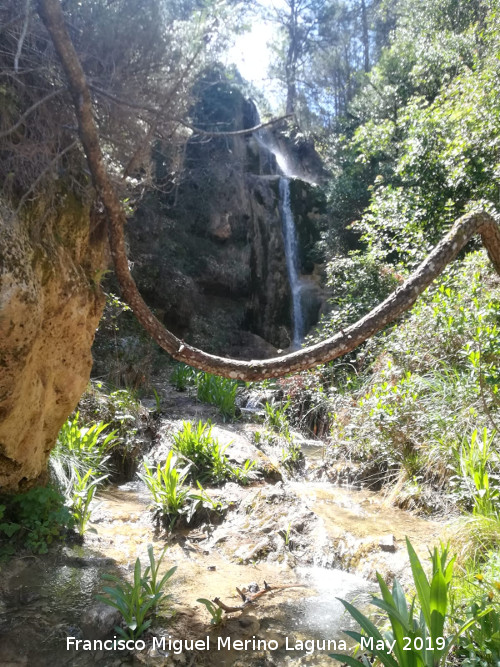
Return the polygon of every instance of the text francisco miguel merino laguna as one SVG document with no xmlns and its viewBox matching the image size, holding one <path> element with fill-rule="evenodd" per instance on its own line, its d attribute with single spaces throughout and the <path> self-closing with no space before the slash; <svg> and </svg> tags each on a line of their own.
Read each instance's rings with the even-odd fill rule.
<svg viewBox="0 0 500 667">
<path fill-rule="evenodd" d="M 194 640 L 172 639 L 170 635 L 166 637 L 152 637 L 152 649 L 170 652 L 177 655 L 187 650 L 207 651 L 214 650 L 261 651 L 263 650 L 276 651 L 280 646 L 276 640 L 257 639 L 255 636 L 246 640 L 239 640 L 228 637 L 217 637 L 217 645 L 211 644 L 209 636 L 203 639 Z M 119 639 L 115 635 L 114 639 L 102 640 L 84 640 L 71 637 L 66 638 L 66 650 L 88 651 L 107 650 L 134 650 L 141 651 L 146 649 L 146 642 L 140 639 L 134 640 Z M 288 651 L 304 651 L 309 654 L 316 651 L 337 650 L 346 650 L 347 646 L 344 640 L 292 640 L 286 636 L 285 643 L 281 648 Z"/>
</svg>

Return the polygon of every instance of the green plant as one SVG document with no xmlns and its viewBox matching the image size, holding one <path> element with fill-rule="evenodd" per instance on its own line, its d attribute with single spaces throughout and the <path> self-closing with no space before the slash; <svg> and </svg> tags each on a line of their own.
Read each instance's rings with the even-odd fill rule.
<svg viewBox="0 0 500 667">
<path fill-rule="evenodd" d="M 200 401 L 216 405 L 224 419 L 230 419 L 234 418 L 236 411 L 236 395 L 238 387 L 238 382 L 203 372 L 196 375 L 197 396 Z"/>
<path fill-rule="evenodd" d="M 283 465 L 290 470 L 297 467 L 303 457 L 301 446 L 294 439 L 290 437 L 282 448 L 281 456 Z"/>
<path fill-rule="evenodd" d="M 290 400 L 283 404 L 273 404 L 266 401 L 264 406 L 265 412 L 265 421 L 267 426 L 288 440 L 290 437 L 290 427 L 288 418 L 286 413 L 290 405 Z"/>
<path fill-rule="evenodd" d="M 377 577 L 383 599 L 374 597 L 371 603 L 383 611 L 392 629 L 381 633 L 374 624 L 353 605 L 344 600 L 340 600 L 346 609 L 359 624 L 364 632 L 344 631 L 353 638 L 385 667 L 437 667 L 444 664 L 451 649 L 465 630 L 476 622 L 476 618 L 467 621 L 450 636 L 444 637 L 449 601 L 449 592 L 455 558 L 448 559 L 448 547 L 435 548 L 431 554 L 432 570 L 430 581 L 426 576 L 419 559 L 408 539 L 406 539 L 416 593 L 416 597 L 409 606 L 399 581 L 395 578 L 391 592 L 378 572 Z M 333 654 L 329 656 L 355 667 L 359 667 L 359 661 L 346 655 Z M 362 664 L 369 665 L 368 659 L 364 655 Z M 393 646 L 392 653 L 388 650 L 388 646 Z M 420 610 L 417 614 L 417 603 Z"/>
<path fill-rule="evenodd" d="M 219 483 L 232 476 L 232 469 L 224 453 L 230 443 L 223 448 L 212 435 L 212 426 L 210 422 L 202 423 L 200 420 L 196 426 L 189 422 L 183 422 L 183 428 L 173 436 L 173 448 L 191 463 L 190 474 L 192 478 L 202 481 L 208 480 L 217 483 Z"/>
<path fill-rule="evenodd" d="M 180 363 L 175 365 L 170 375 L 170 382 L 173 384 L 177 391 L 185 391 L 189 385 L 193 383 L 196 378 L 196 371 L 189 366 L 183 363 Z"/>
<path fill-rule="evenodd" d="M 69 505 L 74 521 L 76 527 L 80 535 L 83 535 L 86 530 L 87 524 L 91 515 L 90 505 L 94 497 L 100 483 L 106 479 L 109 475 L 105 475 L 98 478 L 94 478 L 95 470 L 89 469 L 83 476 L 79 472 L 75 467 L 74 472 L 75 478 L 71 488 L 69 500 Z"/>
<path fill-rule="evenodd" d="M 155 412 L 157 415 L 161 413 L 161 398 L 157 390 L 153 387 L 152 389 L 155 401 Z"/>
<path fill-rule="evenodd" d="M 470 488 L 470 496 L 474 500 L 473 514 L 500 519 L 500 510 L 498 506 L 498 500 L 500 496 L 500 489 L 490 483 L 489 469 L 496 458 L 498 462 L 498 456 L 492 447 L 495 433 L 489 436 L 486 428 L 483 428 L 482 439 L 479 439 L 477 429 L 473 431 L 472 435 L 468 441 L 464 439 L 459 452 L 459 459 L 462 476 Z"/>
<path fill-rule="evenodd" d="M 56 540 L 61 538 L 72 525 L 72 518 L 69 510 L 64 503 L 64 497 L 52 486 L 36 487 L 26 492 L 11 496 L 4 496 L 0 505 L 0 550 L 4 555 L 8 556 L 15 552 L 16 548 L 26 548 L 35 553 L 47 553 L 49 546 Z"/>
<path fill-rule="evenodd" d="M 452 605 L 452 612 L 455 623 L 461 625 L 466 620 L 475 619 L 475 623 L 465 630 L 457 642 L 456 657 L 464 667 L 498 667 L 500 659 L 500 551 L 491 551 L 483 558 L 481 563 L 470 561 L 465 563 L 459 576 L 454 578 L 451 601 Z"/>
<path fill-rule="evenodd" d="M 112 582 L 115 586 L 104 586 L 103 590 L 109 597 L 99 595 L 95 597 L 102 602 L 117 609 L 122 615 L 126 626 L 126 630 L 116 625 L 114 629 L 117 633 L 126 639 L 138 639 L 150 625 L 152 621 L 147 618 L 164 594 L 162 589 L 174 573 L 177 567 L 172 568 L 159 580 L 159 570 L 165 551 L 163 551 L 157 563 L 155 561 L 153 546 L 148 545 L 148 555 L 150 563 L 142 574 L 141 561 L 137 558 L 134 569 L 134 574 L 132 583 L 124 581 L 113 575 L 105 574 L 102 578 L 107 581 Z"/>
<path fill-rule="evenodd" d="M 256 461 L 254 460 L 247 459 L 244 464 L 243 468 L 239 468 L 235 466 L 231 466 L 231 473 L 235 481 L 240 484 L 245 485 L 249 482 L 253 475 L 252 470 L 256 466 Z"/>
<path fill-rule="evenodd" d="M 159 594 L 163 597 L 165 597 L 163 590 L 166 584 L 176 571 L 177 566 L 174 566 L 167 571 L 160 579 L 159 576 L 159 570 L 168 546 L 164 547 L 157 562 L 155 558 L 153 545 L 149 544 L 147 550 L 148 551 L 149 565 L 146 569 L 142 578 L 142 584 L 144 589 L 149 595 L 154 597 Z"/>
<path fill-rule="evenodd" d="M 108 424 L 101 422 L 95 423 L 88 427 L 79 426 L 79 411 L 74 417 L 67 420 L 63 425 L 59 433 L 56 446 L 51 454 L 52 460 L 59 459 L 67 477 L 71 477 L 71 472 L 76 466 L 82 474 L 91 468 L 100 473 L 103 469 L 110 451 L 117 443 L 116 431 L 105 433 Z"/>
<path fill-rule="evenodd" d="M 176 469 L 176 459 L 170 450 L 163 468 L 159 463 L 155 470 L 149 467 L 146 461 L 143 462 L 145 473 L 138 477 L 146 484 L 153 498 L 155 507 L 166 517 L 170 519 L 170 528 L 172 528 L 178 518 L 185 508 L 186 503 L 190 495 L 189 487 L 185 486 L 184 483 L 188 475 L 191 463 L 180 470 Z"/>
<path fill-rule="evenodd" d="M 217 626 L 221 624 L 223 619 L 223 610 L 217 605 L 213 602 L 207 599 L 200 598 L 196 601 L 203 604 L 207 609 L 210 614 L 211 618 L 210 624 Z"/>
</svg>

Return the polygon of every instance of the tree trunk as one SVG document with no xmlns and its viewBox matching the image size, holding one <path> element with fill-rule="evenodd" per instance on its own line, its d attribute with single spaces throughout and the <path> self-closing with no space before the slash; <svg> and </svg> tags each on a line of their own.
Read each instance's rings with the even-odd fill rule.
<svg viewBox="0 0 500 667">
<path fill-rule="evenodd" d="M 369 72 L 370 68 L 369 45 L 369 41 L 368 20 L 367 15 L 366 0 L 361 0 L 361 10 L 362 32 L 363 55 L 364 57 L 364 71 Z"/>
</svg>

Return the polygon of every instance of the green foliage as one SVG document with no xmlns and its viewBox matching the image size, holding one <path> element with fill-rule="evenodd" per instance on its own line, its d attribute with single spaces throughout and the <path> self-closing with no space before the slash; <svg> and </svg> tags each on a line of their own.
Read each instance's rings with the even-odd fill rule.
<svg viewBox="0 0 500 667">
<path fill-rule="evenodd" d="M 189 473 L 190 463 L 179 471 L 176 467 L 177 460 L 174 456 L 172 451 L 170 451 L 163 467 L 159 463 L 154 471 L 146 462 L 143 463 L 145 474 L 139 474 L 139 478 L 146 484 L 152 496 L 155 506 L 169 521 L 171 529 L 181 514 L 185 513 L 186 510 L 185 506 L 190 497 L 190 489 L 184 483 Z"/>
<path fill-rule="evenodd" d="M 498 400 L 498 337 L 492 334 L 498 327 L 498 284 L 483 253 L 471 253 L 461 265 L 449 269 L 417 303 L 404 322 L 384 335 L 380 335 L 370 343 L 369 354 L 374 363 L 363 373 L 356 373 L 359 361 L 352 364 L 353 391 L 344 392 L 340 386 L 328 394 L 332 419 L 331 431 L 335 453 L 373 464 L 380 470 L 379 479 L 397 478 L 405 484 L 400 497 L 403 502 L 419 504 L 422 486 L 449 493 L 450 500 L 467 508 L 474 504 L 476 491 L 470 475 L 465 475 L 460 462 L 461 443 L 471 443 L 474 431 L 482 433 L 484 428 L 497 422 L 500 404 Z M 496 476 L 500 472 L 495 450 L 497 435 L 489 429 L 491 440 L 488 470 L 490 488 L 496 488 Z M 334 361 L 332 371 L 339 365 Z M 413 493 L 413 500 L 405 494 Z"/>
<path fill-rule="evenodd" d="M 204 490 L 201 484 L 197 480 L 198 492 L 192 490 L 185 483 L 190 471 L 191 463 L 178 471 L 176 465 L 177 461 L 172 450 L 170 451 L 163 467 L 158 463 L 156 470 L 151 469 L 145 460 L 143 464 L 146 473 L 139 474 L 139 478 L 145 483 L 149 490 L 153 499 L 155 508 L 168 523 L 168 526 L 171 530 L 182 516 L 189 524 L 199 509 L 205 508 L 220 513 L 223 509 L 222 503 L 213 500 Z"/>
<path fill-rule="evenodd" d="M 358 251 L 353 251 L 346 257 L 338 256 L 331 259 L 326 267 L 327 275 L 327 285 L 332 296 L 328 300 L 329 312 L 321 317 L 318 333 L 310 338 L 315 342 L 320 338 L 338 333 L 342 328 L 358 320 L 387 297 L 396 287 L 401 278 L 390 265 L 384 265 L 377 261 L 369 254 L 362 254 Z"/>
<path fill-rule="evenodd" d="M 238 387 L 238 383 L 235 381 L 206 373 L 198 373 L 196 378 L 197 396 L 200 401 L 216 405 L 224 419 L 231 419 L 235 417 L 236 409 L 236 396 Z"/>
<path fill-rule="evenodd" d="M 148 618 L 158 603 L 164 596 L 163 589 L 175 571 L 176 567 L 171 568 L 159 579 L 159 569 L 165 553 L 165 548 L 156 563 L 153 548 L 150 544 L 147 549 L 150 563 L 142 574 L 141 561 L 137 558 L 134 569 L 134 574 L 132 583 L 124 581 L 113 575 L 103 574 L 103 579 L 116 585 L 113 586 L 104 586 L 103 590 L 108 597 L 100 595 L 96 598 L 104 603 L 117 609 L 122 615 L 127 630 L 115 625 L 115 631 L 125 639 L 138 639 L 151 624 L 152 620 Z"/>
<path fill-rule="evenodd" d="M 233 479 L 243 484 L 247 483 L 256 462 L 247 460 L 242 469 L 231 465 L 225 455 L 225 451 L 231 443 L 226 444 L 223 448 L 219 443 L 217 439 L 212 436 L 212 425 L 209 421 L 205 423 L 199 421 L 197 425 L 187 422 L 183 422 L 183 428 L 173 435 L 173 449 L 190 463 L 189 475 L 191 479 L 205 483 L 209 482 L 217 484 L 229 479 Z"/>
<path fill-rule="evenodd" d="M 204 482 L 208 481 L 219 483 L 231 477 L 232 470 L 224 453 L 230 443 L 222 448 L 217 439 L 212 436 L 212 426 L 209 421 L 203 424 L 200 420 L 196 426 L 189 422 L 183 422 L 183 428 L 173 435 L 173 449 L 185 458 L 192 464 L 189 473 L 192 478 Z"/>
<path fill-rule="evenodd" d="M 253 477 L 252 469 L 256 466 L 256 461 L 254 460 L 247 459 L 244 464 L 242 469 L 236 466 L 231 466 L 231 472 L 233 477 L 236 482 L 242 485 L 246 485 Z"/>
<path fill-rule="evenodd" d="M 290 406 L 290 401 L 285 402 L 284 404 L 270 403 L 267 400 L 264 405 L 266 425 L 278 434 L 288 440 L 291 438 L 290 431 L 290 426 L 287 414 L 287 411 Z"/>
<path fill-rule="evenodd" d="M 91 515 L 90 506 L 98 488 L 109 476 L 108 462 L 110 453 L 117 443 L 116 431 L 106 432 L 108 425 L 101 422 L 85 427 L 79 426 L 79 411 L 73 419 L 69 418 L 62 427 L 58 437 L 57 443 L 49 458 L 49 463 L 52 475 L 66 500 L 66 504 L 70 510 L 75 525 L 80 535 L 84 534 Z"/>
<path fill-rule="evenodd" d="M 459 626 L 470 620 L 476 621 L 464 630 L 457 643 L 456 652 L 456 657 L 464 667 L 496 667 L 500 658 L 500 553 L 498 550 L 489 552 L 481 561 L 468 561 L 459 576 L 455 577 L 451 600 L 453 621 Z"/>
<path fill-rule="evenodd" d="M 444 664 L 449 651 L 467 627 L 475 622 L 468 621 L 454 633 L 446 637 L 446 623 L 449 605 L 450 587 L 453 572 L 454 558 L 449 559 L 447 548 L 443 547 L 439 550 L 435 548 L 431 555 L 432 572 L 428 580 L 420 561 L 409 540 L 406 540 L 416 594 L 416 598 L 409 605 L 399 581 L 395 578 L 391 592 L 380 575 L 376 574 L 383 598 L 373 598 L 372 603 L 384 613 L 384 617 L 390 624 L 391 630 L 381 633 L 375 625 L 353 605 L 343 600 L 342 604 L 359 624 L 363 632 L 345 631 L 347 635 L 360 642 L 363 637 L 368 638 L 373 637 L 375 643 L 380 642 L 379 647 L 371 651 L 371 658 L 376 657 L 384 667 L 437 667 Z M 330 657 L 346 662 L 350 665 L 356 666 L 360 663 L 353 658 L 332 653 Z M 386 642 L 395 642 L 392 656 L 388 653 Z M 365 656 L 362 664 L 369 665 Z"/>
<path fill-rule="evenodd" d="M 34 488 L 20 494 L 2 497 L 0 507 L 0 555 L 11 556 L 17 549 L 26 548 L 32 552 L 40 554 L 47 553 L 48 549 L 51 544 L 64 536 L 68 528 L 72 527 L 72 518 L 69 510 L 64 504 L 64 497 L 51 486 Z"/>
<path fill-rule="evenodd" d="M 185 391 L 189 385 L 193 384 L 196 378 L 196 371 L 189 366 L 183 363 L 175 364 L 175 365 L 170 375 L 170 381 L 178 391 Z"/>
<path fill-rule="evenodd" d="M 102 470 L 112 449 L 116 444 L 116 430 L 109 433 L 105 432 L 109 425 L 102 422 L 95 423 L 87 427 L 80 426 L 80 415 L 77 411 L 73 419 L 69 418 L 63 425 L 59 433 L 56 446 L 51 455 L 60 460 L 65 469 L 66 476 L 71 476 L 71 469 L 77 468 L 82 471 L 92 468 L 98 471 Z"/>
<path fill-rule="evenodd" d="M 281 460 L 284 466 L 291 471 L 299 465 L 303 457 L 300 445 L 301 444 L 297 443 L 290 430 L 290 425 L 287 412 L 290 408 L 291 404 L 291 399 L 283 403 L 269 403 L 268 401 L 264 404 L 265 414 L 265 421 L 267 428 L 264 433 L 256 432 L 255 435 L 257 443 L 261 442 L 266 442 L 271 445 L 277 445 L 281 447 Z"/>
<path fill-rule="evenodd" d="M 107 479 L 107 474 L 96 479 L 94 470 L 89 468 L 86 473 L 81 475 L 76 467 L 74 471 L 75 478 L 71 486 L 71 490 L 67 490 L 67 503 L 71 511 L 74 520 L 74 524 L 80 535 L 84 534 L 91 515 L 90 506 L 100 483 Z"/>
<path fill-rule="evenodd" d="M 493 485 L 489 472 L 495 459 L 498 468 L 499 464 L 497 452 L 493 450 L 492 445 L 495 434 L 489 436 L 486 428 L 483 428 L 482 438 L 478 438 L 478 431 L 474 430 L 469 441 L 463 441 L 460 450 L 459 459 L 462 478 L 470 489 L 470 494 L 474 502 L 473 513 L 487 517 L 493 517 L 500 521 L 500 510 L 498 502 L 500 495 L 500 489 L 497 482 Z"/>
<path fill-rule="evenodd" d="M 205 606 L 209 613 L 211 617 L 210 623 L 213 625 L 218 626 L 222 623 L 223 617 L 223 611 L 218 605 L 208 599 L 200 598 L 196 601 L 201 603 Z"/>
</svg>

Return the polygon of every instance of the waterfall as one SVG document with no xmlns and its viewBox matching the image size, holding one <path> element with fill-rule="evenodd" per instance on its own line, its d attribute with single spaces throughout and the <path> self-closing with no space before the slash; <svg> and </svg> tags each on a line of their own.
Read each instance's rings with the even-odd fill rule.
<svg viewBox="0 0 500 667">
<path fill-rule="evenodd" d="M 301 299 L 301 291 L 302 287 L 299 276 L 299 264 L 298 245 L 295 225 L 290 203 L 290 180 L 286 177 L 281 177 L 279 182 L 280 204 L 280 208 L 282 220 L 286 263 L 292 299 L 292 330 L 293 336 L 292 345 L 295 349 L 299 348 L 304 336 L 304 322 Z"/>
<path fill-rule="evenodd" d="M 282 150 L 273 132 L 265 128 L 254 133 L 254 137 L 263 154 L 261 152 L 261 164 L 264 163 L 264 171 L 268 170 L 273 174 L 279 173 L 279 191 L 280 199 L 279 206 L 282 222 L 286 265 L 292 300 L 292 349 L 299 349 L 305 334 L 305 325 L 301 298 L 301 294 L 303 285 L 300 278 L 299 248 L 293 215 L 290 202 L 290 179 L 297 177 L 292 161 Z M 253 114 L 254 125 L 260 124 L 260 117 L 257 106 L 252 100 Z"/>
</svg>

